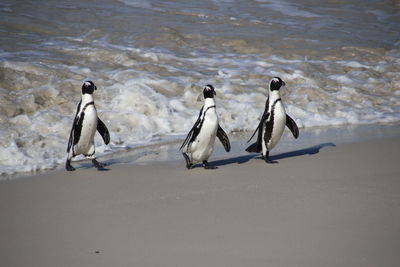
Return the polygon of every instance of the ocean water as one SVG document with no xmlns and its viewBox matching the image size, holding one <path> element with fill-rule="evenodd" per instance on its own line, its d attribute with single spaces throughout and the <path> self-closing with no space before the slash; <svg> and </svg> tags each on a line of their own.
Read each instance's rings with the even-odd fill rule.
<svg viewBox="0 0 400 267">
<path fill-rule="evenodd" d="M 299 0 L 207 0 L 203 1 L 185 0 L 172 1 L 132 0 L 73 0 L 69 1 L 43 0 L 1 0 L 0 8 L 0 172 L 3 176 L 16 173 L 61 168 L 65 162 L 67 142 L 82 84 L 87 79 L 94 81 L 98 88 L 94 96 L 99 115 L 109 128 L 112 142 L 105 147 L 99 135 L 96 136 L 96 155 L 106 155 L 149 144 L 180 140 L 189 130 L 196 119 L 202 103 L 200 97 L 204 84 L 213 83 L 217 92 L 217 109 L 223 128 L 230 132 L 253 130 L 262 112 L 267 95 L 268 81 L 275 76 L 281 77 L 287 85 L 281 92 L 288 113 L 295 119 L 300 127 L 327 126 L 400 122 L 400 1 L 327 0 L 323 1 Z"/>
</svg>

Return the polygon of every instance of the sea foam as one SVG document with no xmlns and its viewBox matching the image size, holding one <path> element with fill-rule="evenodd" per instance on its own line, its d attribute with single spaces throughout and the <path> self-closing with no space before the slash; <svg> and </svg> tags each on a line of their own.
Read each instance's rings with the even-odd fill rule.
<svg viewBox="0 0 400 267">
<path fill-rule="evenodd" d="M 350 124 L 388 123 L 400 121 L 400 48 L 397 18 L 400 13 L 387 4 L 369 3 L 359 9 L 355 0 L 344 6 L 336 1 L 310 6 L 305 2 L 286 0 L 284 5 L 278 0 L 267 1 L 259 0 L 250 5 L 244 1 L 217 0 L 201 2 L 181 1 L 146 1 L 128 0 L 99 2 L 94 9 L 89 2 L 73 0 L 66 5 L 47 1 L 37 13 L 27 1 L 16 1 L 0 7 L 0 24 L 10 30 L 0 32 L 0 158 L 0 173 L 4 175 L 63 167 L 66 157 L 66 148 L 82 85 L 85 80 L 93 80 L 98 88 L 94 97 L 99 116 L 110 130 L 111 142 L 106 146 L 98 134 L 95 138 L 97 156 L 101 156 L 160 142 L 182 140 L 195 122 L 202 104 L 202 89 L 207 84 L 213 84 L 216 89 L 217 112 L 222 126 L 228 133 L 254 130 L 264 110 L 269 79 L 280 76 L 288 85 L 280 90 L 286 110 L 300 127 L 327 126 Z"/>
</svg>

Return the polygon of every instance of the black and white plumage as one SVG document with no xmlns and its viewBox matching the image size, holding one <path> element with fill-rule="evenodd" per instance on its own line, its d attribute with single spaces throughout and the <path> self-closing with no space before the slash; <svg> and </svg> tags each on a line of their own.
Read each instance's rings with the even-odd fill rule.
<svg viewBox="0 0 400 267">
<path fill-rule="evenodd" d="M 202 162 L 205 169 L 212 169 L 216 168 L 208 164 L 208 158 L 212 155 L 216 136 L 220 140 L 227 152 L 230 152 L 230 144 L 228 136 L 219 124 L 219 120 L 216 111 L 216 106 L 214 98 L 214 95 L 216 95 L 214 87 L 211 85 L 206 85 L 203 91 L 204 98 L 205 98 L 203 107 L 201 109 L 197 120 L 184 141 L 180 149 L 181 150 L 185 147 L 183 154 L 186 162 L 186 166 L 189 170 L 195 164 Z"/>
<path fill-rule="evenodd" d="M 298 128 L 295 122 L 286 112 L 280 96 L 280 87 L 285 86 L 285 82 L 278 77 L 274 77 L 270 82 L 269 89 L 269 95 L 267 99 L 264 112 L 256 129 L 248 142 L 253 138 L 257 131 L 258 131 L 257 141 L 251 145 L 245 150 L 248 152 L 253 152 L 260 153 L 261 151 L 263 157 L 267 163 L 278 163 L 275 161 L 271 161 L 269 158 L 269 151 L 275 147 L 279 141 L 283 133 L 285 126 L 289 128 L 295 138 L 297 139 L 299 132 Z"/>
<path fill-rule="evenodd" d="M 100 168 L 98 169 L 104 168 L 104 164 L 97 161 L 94 155 L 95 152 L 94 137 L 96 130 L 100 133 L 106 145 L 110 142 L 110 137 L 108 129 L 98 116 L 94 102 L 93 93 L 97 88 L 92 81 L 86 81 L 82 86 L 82 96 L 78 106 L 70 134 L 67 151 L 68 154 L 66 162 L 66 170 L 71 171 L 75 170 L 75 168 L 71 166 L 71 159 L 76 156 L 82 154 L 91 159 L 95 167 Z"/>
</svg>

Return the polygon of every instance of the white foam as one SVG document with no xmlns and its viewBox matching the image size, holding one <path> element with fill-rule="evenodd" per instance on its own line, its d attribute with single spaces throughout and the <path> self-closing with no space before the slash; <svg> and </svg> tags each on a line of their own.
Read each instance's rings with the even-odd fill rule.
<svg viewBox="0 0 400 267">
<path fill-rule="evenodd" d="M 246 10 L 227 8 L 225 13 L 224 7 L 242 7 L 240 1 L 226 0 L 215 0 L 218 11 L 198 8 L 188 23 L 178 24 L 181 9 L 180 4 L 130 0 L 123 0 L 127 5 L 122 8 L 162 10 L 155 6 L 162 6 L 169 11 L 162 15 L 174 19 L 178 26 L 169 24 L 159 28 L 156 40 L 152 40 L 138 30 L 137 36 L 128 31 L 115 36 L 101 27 L 76 37 L 75 28 L 66 36 L 43 38 L 44 51 L 36 51 L 38 44 L 29 51 L 0 51 L 0 69 L 8 78 L 0 80 L 0 173 L 10 173 L 58 167 L 62 168 L 66 157 L 66 148 L 76 106 L 79 100 L 82 82 L 87 79 L 92 80 L 98 88 L 94 96 L 99 115 L 110 130 L 111 143 L 106 147 L 98 134 L 95 138 L 97 154 L 109 153 L 170 138 L 183 138 L 196 120 L 203 100 L 197 100 L 206 84 L 213 84 L 216 89 L 217 112 L 224 128 L 228 131 L 254 130 L 263 111 L 267 95 L 268 81 L 275 76 L 281 77 L 288 85 L 282 89 L 282 98 L 287 111 L 301 127 L 400 121 L 400 80 L 398 76 L 399 54 L 398 43 L 390 50 L 347 47 L 335 47 L 336 40 L 324 43 L 332 46 L 332 51 L 325 52 L 325 46 L 315 53 L 314 49 L 321 41 L 314 36 L 298 35 L 288 38 L 282 35 L 281 29 L 294 30 L 286 25 L 294 20 L 309 23 L 319 16 L 320 9 L 305 8 L 299 4 L 276 1 L 258 0 L 254 8 Z M 294 54 L 279 55 L 263 35 L 252 35 L 246 40 L 249 27 L 271 29 L 271 36 L 282 36 L 283 43 L 304 42 L 312 46 L 305 55 L 290 46 Z M 238 35 L 236 40 L 232 37 L 192 34 L 192 30 L 204 29 L 203 18 L 211 20 L 208 29 L 225 31 L 234 20 Z M 278 26 L 258 14 L 267 8 L 284 15 Z M 265 50 L 258 48 L 260 40 L 266 40 Z M 263 25 L 248 24 L 252 21 L 257 21 Z M 182 39 L 184 45 L 177 47 Z M 348 53 L 347 61 L 343 53 Z"/>
<path fill-rule="evenodd" d="M 328 77 L 328 78 L 339 82 L 339 83 L 346 84 L 352 84 L 353 82 L 353 80 L 349 77 L 346 75 L 331 75 L 329 76 Z"/>
<path fill-rule="evenodd" d="M 382 76 L 368 77 L 367 82 L 361 80 L 359 69 L 377 71 L 376 67 L 353 60 L 332 62 L 307 60 L 307 64 L 323 69 L 328 66 L 338 70 L 346 70 L 347 74 L 336 73 L 323 77 L 323 73 L 309 72 L 302 60 L 294 60 L 272 56 L 263 60 L 252 56 L 239 58 L 229 55 L 223 55 L 210 58 L 199 54 L 191 58 L 177 56 L 164 51 L 133 49 L 124 50 L 121 46 L 113 53 L 129 53 L 142 58 L 143 68 L 112 70 L 99 76 L 94 74 L 90 67 L 58 65 L 57 68 L 75 74 L 80 74 L 79 81 L 67 80 L 41 86 L 39 90 L 29 89 L 32 94 L 22 93 L 18 100 L 21 105 L 31 112 L 12 117 L 2 130 L 1 149 L 1 172 L 6 173 L 51 168 L 63 165 L 68 137 L 76 105 L 79 99 L 82 74 L 94 80 L 99 89 L 95 93 L 95 99 L 99 114 L 110 130 L 111 142 L 109 146 L 104 145 L 100 137 L 96 136 L 97 153 L 107 153 L 134 146 L 158 141 L 160 136 L 184 136 L 196 120 L 202 103 L 195 102 L 205 84 L 212 83 L 216 89 L 217 112 L 225 129 L 229 131 L 253 130 L 262 113 L 267 95 L 268 79 L 279 75 L 288 85 L 282 89 L 282 95 L 287 111 L 301 127 L 398 121 L 400 112 L 398 105 L 399 89 L 391 91 L 378 91 L 380 98 L 373 97 L 370 93 L 362 95 L 363 90 L 370 92 L 370 82 L 374 85 L 384 82 L 390 65 L 381 61 L 379 70 Z M 27 63 L 2 62 L 3 68 L 40 75 L 49 73 L 45 68 Z M 154 72 L 148 72 L 145 68 L 151 68 L 153 63 L 164 68 L 174 75 L 168 77 L 160 76 Z M 73 83 L 73 90 L 69 87 L 59 90 L 63 83 Z M 47 107 L 37 104 L 39 97 L 44 97 Z M 130 57 L 120 56 L 122 66 Z M 200 71 L 207 71 L 212 74 L 204 78 Z M 327 87 L 321 87 L 321 79 Z M 69 104 L 57 105 L 61 101 Z M 394 104 L 379 105 L 384 102 Z M 97 47 L 100 57 L 102 51 Z"/>
<path fill-rule="evenodd" d="M 303 10 L 295 4 L 279 0 L 280 1 L 262 0 L 256 0 L 256 2 L 265 3 L 266 5 L 274 10 L 279 12 L 285 15 L 302 17 L 310 18 L 319 17 L 317 14 Z"/>
<path fill-rule="evenodd" d="M 122 2 L 127 5 L 139 8 L 151 9 L 152 7 L 151 3 L 149 1 L 139 0 L 119 0 Z"/>
</svg>

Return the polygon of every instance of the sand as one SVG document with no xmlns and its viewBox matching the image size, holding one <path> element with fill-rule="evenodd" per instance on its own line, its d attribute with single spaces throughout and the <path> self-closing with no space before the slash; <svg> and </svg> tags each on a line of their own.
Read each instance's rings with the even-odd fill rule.
<svg viewBox="0 0 400 267">
<path fill-rule="evenodd" d="M 217 170 L 185 169 L 183 160 L 140 164 L 113 164 L 108 171 L 98 171 L 92 168 L 79 168 L 75 172 L 53 171 L 31 177 L 0 182 L 0 266 L 86 266 L 186 266 L 190 267 L 203 266 L 247 266 L 326 266 L 400 266 L 400 138 L 387 138 L 348 144 L 324 144 L 279 154 L 272 153 L 279 164 L 266 164 L 255 155 L 244 154 L 214 160 L 212 164 L 220 166 Z"/>
</svg>

